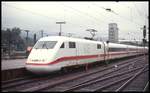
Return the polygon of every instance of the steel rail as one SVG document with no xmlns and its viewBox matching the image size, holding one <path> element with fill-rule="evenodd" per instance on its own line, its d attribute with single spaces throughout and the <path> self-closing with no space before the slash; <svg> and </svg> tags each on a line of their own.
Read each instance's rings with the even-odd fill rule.
<svg viewBox="0 0 150 93">
<path fill-rule="evenodd" d="M 109 73 L 104 73 L 103 75 L 95 77 L 96 78 L 91 78 L 82 82 L 82 81 L 78 83 L 80 84 L 76 84 L 70 87 L 72 87 L 72 88 L 76 86 L 78 86 L 82 84 L 87 83 L 90 81 L 96 81 L 94 80 L 104 76 L 109 74 L 113 72 L 119 71 L 119 69 L 121 69 L 131 64 L 125 64 L 124 67 L 119 67 L 121 68 L 116 69 L 113 71 L 107 72 Z M 70 89 L 65 89 L 63 90 L 58 90 L 61 91 L 66 91 Z M 137 61 L 136 59 L 135 61 Z M 43 90 L 44 90 L 44 89 L 43 88 Z"/>
<path fill-rule="evenodd" d="M 143 90 L 143 92 L 147 91 L 149 86 L 149 80 Z"/>
<path fill-rule="evenodd" d="M 110 75 L 111 76 L 104 77 L 90 82 L 91 82 L 83 83 L 79 85 L 72 86 L 71 88 L 69 88 L 63 91 L 70 91 L 70 90 L 73 90 L 81 87 L 87 86 L 96 83 L 97 82 L 103 81 L 111 78 L 114 78 L 114 77 L 121 76 L 121 75 L 127 74 L 134 71 L 135 71 L 142 68 L 143 66 L 128 71 L 124 71 L 125 72 L 117 73 L 118 74 Z M 100 88 L 92 90 L 95 91 L 98 90 Z M 103 87 L 106 87 L 106 86 L 103 86 Z M 107 85 L 108 86 L 108 85 Z"/>
<path fill-rule="evenodd" d="M 111 83 L 105 86 L 103 86 L 100 88 L 96 90 L 93 91 L 99 91 L 101 89 L 109 87 L 116 84 L 121 82 L 122 81 L 124 80 L 117 80 L 117 81 Z M 132 75 L 130 76 L 128 77 L 130 78 L 126 77 L 129 79 L 133 77 L 133 75 Z M 140 73 L 143 73 L 147 71 L 149 70 L 147 70 Z M 123 79 L 125 80 L 127 79 Z"/>
<path fill-rule="evenodd" d="M 116 92 L 120 91 L 124 88 L 134 79 L 139 75 L 141 74 L 144 69 L 148 66 L 148 63 L 145 67 L 138 72 L 131 78 L 120 87 L 117 89 L 116 88 Z"/>
</svg>

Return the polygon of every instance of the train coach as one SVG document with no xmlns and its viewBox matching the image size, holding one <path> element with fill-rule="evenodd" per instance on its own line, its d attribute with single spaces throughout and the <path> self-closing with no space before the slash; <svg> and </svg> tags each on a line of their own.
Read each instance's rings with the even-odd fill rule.
<svg viewBox="0 0 150 93">
<path fill-rule="evenodd" d="M 59 70 L 60 70 L 65 67 L 84 64 L 105 60 L 118 58 L 135 55 L 144 53 L 148 51 L 148 49 L 146 46 L 145 48 L 136 46 L 126 45 L 121 44 L 109 43 L 97 41 L 87 40 L 83 39 L 66 37 L 62 36 L 51 36 L 49 37 L 44 37 L 38 40 L 32 49 L 32 50 L 29 55 L 26 64 L 26 69 L 36 74 L 44 74 Z"/>
</svg>

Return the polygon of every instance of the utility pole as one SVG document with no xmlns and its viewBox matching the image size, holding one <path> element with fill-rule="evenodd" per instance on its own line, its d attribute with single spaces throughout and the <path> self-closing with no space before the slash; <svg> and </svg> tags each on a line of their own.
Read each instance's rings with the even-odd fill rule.
<svg viewBox="0 0 150 93">
<path fill-rule="evenodd" d="M 89 31 L 91 33 L 92 37 L 92 40 L 94 38 L 95 34 L 97 31 L 98 30 L 92 29 L 88 29 L 85 31 Z"/>
<path fill-rule="evenodd" d="M 144 25 L 143 30 L 143 38 L 146 38 L 146 25 Z"/>
<path fill-rule="evenodd" d="M 106 41 L 107 45 L 107 50 L 106 50 L 107 52 L 106 57 L 107 55 L 106 66 L 109 62 L 109 41 Z"/>
<path fill-rule="evenodd" d="M 41 37 L 43 37 L 43 32 L 45 31 L 41 30 Z"/>
<path fill-rule="evenodd" d="M 29 30 L 25 30 L 23 31 L 27 32 L 26 41 L 28 47 L 28 36 Z"/>
<path fill-rule="evenodd" d="M 143 44 L 145 48 L 146 42 L 146 25 L 144 25 L 143 30 Z"/>
<path fill-rule="evenodd" d="M 146 39 L 146 25 L 144 25 L 143 30 L 143 40 L 144 50 L 144 54 L 146 60 L 145 52 L 147 51 L 145 51 Z"/>
<path fill-rule="evenodd" d="M 34 45 L 36 42 L 36 34 L 34 34 Z"/>
<path fill-rule="evenodd" d="M 11 33 L 10 29 L 7 29 L 8 33 L 9 33 L 9 37 L 7 38 L 9 38 L 8 45 L 8 51 L 9 49 L 8 53 L 9 59 L 10 57 L 11 46 L 10 42 L 11 44 Z"/>
<path fill-rule="evenodd" d="M 26 41 L 26 56 L 28 56 L 27 50 L 28 44 L 28 36 L 29 30 L 25 30 L 23 31 L 27 32 Z"/>
<path fill-rule="evenodd" d="M 56 24 L 60 24 L 60 29 L 59 36 L 63 35 L 60 33 L 62 33 L 61 28 L 61 24 L 65 24 L 67 22 L 63 21 L 65 22 L 56 22 Z"/>
</svg>

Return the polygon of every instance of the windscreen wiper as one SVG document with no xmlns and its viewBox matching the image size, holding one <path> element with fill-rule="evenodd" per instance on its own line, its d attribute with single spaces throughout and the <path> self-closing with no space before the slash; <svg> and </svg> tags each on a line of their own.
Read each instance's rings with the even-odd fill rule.
<svg viewBox="0 0 150 93">
<path fill-rule="evenodd" d="M 47 46 L 45 43 L 42 45 L 46 47 L 47 50 L 49 48 Z"/>
</svg>

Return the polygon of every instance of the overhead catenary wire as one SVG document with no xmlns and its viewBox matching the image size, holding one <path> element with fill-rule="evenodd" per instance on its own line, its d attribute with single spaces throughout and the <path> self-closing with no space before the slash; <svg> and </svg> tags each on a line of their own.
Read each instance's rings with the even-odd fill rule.
<svg viewBox="0 0 150 93">
<path fill-rule="evenodd" d="M 86 11 L 82 11 L 71 6 L 73 9 L 71 9 L 69 5 L 69 7 L 64 6 L 64 7 L 68 8 L 65 10 L 70 9 L 74 11 L 71 13 L 75 13 L 81 15 L 87 15 L 83 18 L 86 19 L 84 18 L 88 18 L 92 21 L 94 21 L 92 22 L 96 24 L 93 25 L 92 23 L 93 27 L 100 26 L 99 24 L 101 23 L 104 24 L 102 23 L 107 22 L 99 19 L 100 18 L 94 17 L 96 16 L 88 13 L 90 12 Z M 48 16 L 47 16 L 43 14 L 37 13 L 39 12 L 34 12 L 29 10 L 16 7 L 16 9 L 22 10 L 33 14 L 36 15 L 51 19 L 52 20 L 58 19 L 56 17 Z M 78 26 L 77 27 L 86 29 L 88 27 L 87 24 L 81 24 L 80 27 L 78 23 L 74 23 L 70 21 L 71 22 L 66 21 L 68 22 L 66 23 L 70 23 L 66 25 Z M 112 12 L 112 13 L 118 16 L 122 16 L 117 14 L 119 13 L 117 13 L 113 11 Z M 129 21 L 132 23 L 134 22 L 131 22 L 132 21 L 124 17 L 124 19 L 128 20 Z M 65 22 L 67 19 L 67 18 L 65 14 L 64 15 L 64 20 L 66 18 Z M 101 9 L 103 8 L 103 11 L 105 9 L 106 11 L 106 8 L 103 7 Z M 135 24 L 138 26 L 140 25 Z M 81 19 L 83 20 L 82 17 Z M 13 7 L 15 7 L 14 5 Z M 123 20 L 123 17 L 122 18 Z M 89 23 L 89 20 L 88 21 Z"/>
<path fill-rule="evenodd" d="M 71 10 L 76 11 L 76 14 L 85 15 L 86 18 L 88 16 L 88 18 L 90 18 L 90 20 L 92 20 L 94 24 L 95 23 L 97 25 L 96 22 L 99 24 L 98 27 L 100 26 L 100 21 L 101 21 L 102 25 L 103 23 L 107 23 L 108 24 L 107 22 L 98 19 L 86 12 L 83 12 L 83 11 L 77 9 L 67 5 L 68 5 L 62 4 L 62 5 L 68 9 L 68 8 L 71 9 Z M 96 26 L 94 26 L 94 29 Z M 87 28 L 89 28 L 88 26 Z M 94 21 L 94 20 L 96 20 Z M 95 22 L 95 21 L 97 21 Z M 99 29 L 98 30 L 99 31 Z M 72 12 L 73 13 L 73 12 Z M 93 19 L 93 20 L 92 19 Z"/>
<path fill-rule="evenodd" d="M 21 11 L 31 13 L 34 15 L 40 16 L 39 15 L 44 17 L 53 19 L 54 21 L 55 17 L 50 17 L 39 13 L 35 12 L 25 9 L 16 7 L 17 6 L 10 5 L 6 4 L 8 5 L 4 4 L 2 4 L 9 7 L 14 8 Z"/>
<path fill-rule="evenodd" d="M 120 16 L 121 17 L 118 13 L 115 12 L 109 8 L 104 8 L 104 7 L 102 7 L 95 4 L 95 3 L 92 3 L 93 6 L 97 7 L 97 8 L 101 8 L 102 10 L 105 10 L 105 11 L 111 11 L 112 12 L 112 14 L 115 14 L 116 16 Z M 106 20 L 108 20 L 108 19 L 113 19 L 113 17 L 108 17 L 106 15 L 103 15 L 102 13 L 99 12 L 99 11 L 96 11 L 96 13 L 99 13 L 99 15 L 102 15 L 103 17 L 105 16 Z M 125 20 L 122 17 L 121 19 Z M 128 19 L 128 20 L 130 20 Z M 128 21 L 129 22 L 129 21 Z M 139 27 L 139 26 L 138 27 Z"/>
<path fill-rule="evenodd" d="M 98 21 L 106 22 L 104 21 L 99 19 L 91 15 L 90 15 L 86 12 L 81 11 L 77 9 L 67 5 L 63 4 L 63 6 L 73 10 L 81 14 L 85 15 L 86 18 L 87 16 L 93 19 L 97 22 Z M 100 22 L 98 22 L 98 23 L 99 23 Z"/>
<path fill-rule="evenodd" d="M 25 9 L 19 8 L 16 7 L 11 5 L 6 5 L 17 9 L 20 9 L 24 11 L 29 12 L 35 15 L 38 15 L 45 16 L 45 17 L 53 19 L 53 20 L 57 18 L 54 17 L 50 17 L 45 15 L 43 15 L 39 13 L 33 12 Z M 92 18 L 96 21 L 98 20 L 100 19 L 98 19 L 93 16 L 92 16 L 85 12 L 81 11 L 78 10 L 72 7 L 64 5 L 66 7 L 73 9 L 73 10 L 88 16 Z M 113 13 L 119 16 L 132 22 L 132 21 L 120 15 L 112 10 L 112 14 Z M 94 5 L 102 9 L 105 9 L 106 11 L 106 8 L 98 6 L 98 5 L 93 3 L 93 5 Z M 106 22 L 104 21 L 100 20 L 103 22 Z M 136 24 L 140 25 L 137 23 L 136 23 Z M 64 16 L 65 16 L 65 15 L 64 14 Z M 134 23 L 135 23 L 135 22 L 134 21 Z"/>
<path fill-rule="evenodd" d="M 36 12 L 29 11 L 29 10 L 16 7 L 16 6 L 6 4 L 8 5 L 5 5 L 4 3 L 4 5 L 9 7 L 14 8 L 21 11 L 33 14 L 34 15 L 41 16 L 42 18 L 46 17 L 44 18 L 50 19 L 56 21 L 57 20 L 56 17 L 50 17 Z M 76 26 L 79 24 L 71 23 L 72 22 L 68 23 L 73 26 Z M 81 26 L 77 26 L 79 27 L 83 28 L 83 26 L 79 25 Z"/>
<path fill-rule="evenodd" d="M 45 17 L 46 18 L 55 20 L 56 18 L 51 17 L 44 15 L 43 15 L 39 13 L 30 11 L 26 9 L 19 8 L 11 5 L 6 5 L 12 8 L 14 8 L 20 10 L 24 12 L 24 11 L 35 15 Z M 78 24 L 70 23 L 74 26 L 76 26 Z M 82 28 L 84 26 L 78 26 Z"/>
<path fill-rule="evenodd" d="M 132 4 L 136 7 L 135 8 L 137 11 L 139 15 L 139 16 L 143 17 L 144 16 L 142 12 L 141 14 L 141 12 L 135 3 Z"/>
<path fill-rule="evenodd" d="M 108 11 L 109 11 L 114 14 L 120 17 L 121 18 L 122 18 L 136 24 L 138 26 L 143 26 L 143 25 L 138 23 L 134 21 L 132 21 L 129 19 L 123 16 L 122 16 L 118 13 L 114 12 L 114 10 L 112 10 L 109 8 L 105 8 L 98 5 L 94 3 L 91 3 L 94 5 L 100 8 L 101 9 Z"/>
<path fill-rule="evenodd" d="M 146 12 L 144 13 L 141 12 L 135 3 L 132 4 L 136 7 L 135 8 L 137 11 L 140 17 L 141 16 L 145 21 L 145 25 L 147 25 L 147 22 L 148 16 Z"/>
<path fill-rule="evenodd" d="M 41 16 L 47 18 L 48 18 L 55 21 L 59 19 L 56 19 L 56 17 L 52 17 L 41 14 L 36 12 L 30 11 L 26 9 L 16 7 L 12 5 L 5 5 L 16 9 L 23 11 L 22 10 L 26 12 L 31 13 L 34 15 Z M 72 24 L 74 26 L 77 24 L 71 23 L 69 24 Z M 82 27 L 84 26 L 80 26 L 78 27 Z M 65 15 L 64 16 L 65 18 Z M 97 19 L 96 20 L 97 22 Z"/>
<path fill-rule="evenodd" d="M 112 10 L 110 9 L 112 8 L 106 8 L 96 5 L 98 4 L 92 4 L 96 6 L 96 7 L 100 7 L 99 8 L 104 10 L 109 11 L 123 19 L 124 19 L 131 23 L 134 23 L 138 28 L 143 26 L 143 25 L 138 23 L 134 21 L 133 20 L 133 11 L 132 13 L 133 10 L 129 7 L 127 8 L 130 8 L 131 18 L 131 20 L 125 17 L 120 15 L 120 14 L 117 13 Z M 146 21 L 145 19 L 145 23 L 146 25 Z"/>
</svg>

